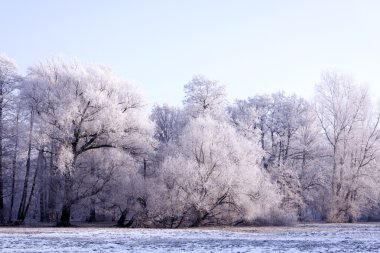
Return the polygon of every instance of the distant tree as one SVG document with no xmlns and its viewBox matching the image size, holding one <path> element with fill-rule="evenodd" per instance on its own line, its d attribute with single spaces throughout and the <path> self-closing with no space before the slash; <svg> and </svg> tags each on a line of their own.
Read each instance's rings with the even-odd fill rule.
<svg viewBox="0 0 380 253">
<path fill-rule="evenodd" d="M 155 137 L 161 142 L 159 143 L 168 144 L 172 140 L 177 140 L 180 133 L 182 129 L 186 123 L 186 118 L 184 112 L 180 109 L 176 107 L 170 106 L 165 104 L 161 106 L 155 104 L 151 114 L 151 119 L 155 124 Z"/>
<path fill-rule="evenodd" d="M 316 134 L 314 125 L 315 121 L 311 116 L 312 112 L 311 107 L 307 101 L 294 95 L 288 96 L 282 92 L 269 95 L 262 95 L 253 97 L 246 100 L 238 100 L 232 105 L 228 109 L 232 124 L 236 127 L 237 130 L 247 138 L 259 140 L 261 146 L 264 151 L 262 161 L 262 165 L 271 175 L 273 180 L 279 188 L 283 196 L 282 204 L 283 208 L 289 211 L 296 211 L 301 215 L 302 210 L 306 208 L 305 201 L 310 198 L 308 194 L 305 195 L 303 189 L 312 189 L 320 179 L 321 175 L 315 175 L 316 170 L 312 161 L 316 160 L 318 151 L 316 148 Z"/>
<path fill-rule="evenodd" d="M 211 115 L 214 117 L 220 117 L 224 115 L 224 113 L 226 102 L 226 96 L 225 87 L 218 84 L 218 82 L 213 80 L 208 79 L 204 76 L 200 75 L 197 75 L 188 83 L 184 86 L 185 96 L 183 103 L 190 116 L 195 117 L 207 115 Z"/>
</svg>

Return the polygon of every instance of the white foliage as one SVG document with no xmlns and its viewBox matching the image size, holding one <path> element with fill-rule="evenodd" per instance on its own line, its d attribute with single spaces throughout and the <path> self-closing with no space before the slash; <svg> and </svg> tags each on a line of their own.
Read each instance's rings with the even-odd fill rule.
<svg viewBox="0 0 380 253">
<path fill-rule="evenodd" d="M 192 117 L 196 117 L 201 116 L 210 115 L 215 118 L 221 119 L 225 117 L 224 112 L 226 104 L 226 94 L 224 86 L 219 85 L 217 81 L 211 80 L 202 75 L 194 76 L 192 80 L 184 86 L 185 95 L 184 104 L 185 108 Z"/>
<path fill-rule="evenodd" d="M 38 119 L 40 139 L 46 141 L 45 150 L 50 148 L 49 143 L 53 143 L 57 146 L 58 152 L 57 165 L 63 176 L 62 224 L 67 225 L 64 213 L 81 200 L 98 194 L 111 180 L 115 171 L 125 164 L 125 157 L 146 155 L 153 146 L 153 125 L 144 111 L 144 105 L 141 97 L 136 88 L 121 80 L 106 67 L 97 65 L 85 65 L 75 61 L 67 63 L 60 59 L 54 59 L 30 68 L 24 84 L 22 96 L 26 98 L 30 108 L 35 112 Z M 135 169 L 127 167 L 123 169 Z M 122 151 L 125 155 L 120 155 Z"/>
<path fill-rule="evenodd" d="M 143 102 L 140 95 L 135 88 L 117 77 L 106 67 L 94 65 L 82 65 L 78 62 L 66 63 L 58 58 L 43 64 L 30 68 L 25 87 L 24 96 L 29 97 L 37 111 L 46 131 L 46 134 L 62 143 L 61 152 L 71 150 L 75 157 L 88 150 L 103 147 L 124 148 L 134 152 L 142 152 L 150 141 L 148 136 L 152 133 L 152 125 L 145 114 Z"/>
<path fill-rule="evenodd" d="M 376 194 L 371 194 L 377 191 L 377 184 L 375 178 L 379 178 L 379 171 L 378 166 L 380 129 L 379 128 L 379 113 L 371 110 L 371 102 L 366 89 L 356 85 L 350 77 L 333 72 L 327 72 L 322 77 L 322 82 L 317 86 L 316 101 L 316 113 L 327 144 L 329 148 L 330 159 L 328 165 L 331 180 L 330 201 L 328 219 L 335 222 L 350 221 L 355 220 L 378 201 Z"/>
<path fill-rule="evenodd" d="M 176 200 L 168 206 L 174 206 L 187 210 L 192 209 L 198 213 L 200 219 L 217 216 L 223 217 L 230 221 L 239 218 L 236 214 L 237 209 L 244 218 L 253 218 L 269 207 L 276 205 L 278 196 L 276 196 L 273 186 L 269 183 L 267 175 L 260 169 L 259 164 L 263 153 L 257 145 L 237 133 L 231 126 L 226 123 L 216 121 L 207 116 L 194 119 L 186 126 L 178 142 L 178 146 L 174 144 L 172 148 L 172 154 L 166 158 L 162 166 L 163 180 L 169 190 L 175 193 L 176 199 L 169 197 L 171 201 Z M 229 213 L 233 217 L 228 217 Z"/>
</svg>

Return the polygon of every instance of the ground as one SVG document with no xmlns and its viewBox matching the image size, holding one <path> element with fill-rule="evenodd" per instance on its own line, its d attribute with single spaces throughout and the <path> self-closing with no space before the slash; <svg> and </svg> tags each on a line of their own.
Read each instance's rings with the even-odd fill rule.
<svg viewBox="0 0 380 253">
<path fill-rule="evenodd" d="M 301 224 L 289 227 L 259 227 L 180 229 L 175 230 L 165 229 L 136 229 L 81 227 L 73 228 L 63 228 L 43 227 L 39 228 L 21 227 L 0 227 L 0 252 L 137 252 L 250 252 L 380 252 L 380 223 L 366 223 L 364 224 Z"/>
</svg>

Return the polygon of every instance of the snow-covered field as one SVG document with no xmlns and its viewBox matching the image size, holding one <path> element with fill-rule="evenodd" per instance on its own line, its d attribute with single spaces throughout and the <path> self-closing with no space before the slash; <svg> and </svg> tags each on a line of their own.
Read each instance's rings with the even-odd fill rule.
<svg viewBox="0 0 380 253">
<path fill-rule="evenodd" d="M 380 223 L 370 223 L 368 224 L 307 224 L 290 227 L 256 227 L 234 228 L 180 229 L 181 230 L 97 228 L 22 228 L 4 227 L 0 228 L 0 252 L 138 252 L 274 252 L 380 252 Z"/>
</svg>

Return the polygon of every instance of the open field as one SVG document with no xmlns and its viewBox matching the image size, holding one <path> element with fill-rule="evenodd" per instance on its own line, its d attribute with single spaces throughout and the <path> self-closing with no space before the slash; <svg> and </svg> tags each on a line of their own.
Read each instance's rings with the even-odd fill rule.
<svg viewBox="0 0 380 253">
<path fill-rule="evenodd" d="M 130 229 L 85 227 L 79 228 L 54 228 L 4 227 L 0 228 L 0 252 L 380 252 L 380 223 L 375 223 L 361 224 L 302 224 L 290 227 L 259 227 L 180 229 L 176 230 L 162 229 Z"/>
</svg>

